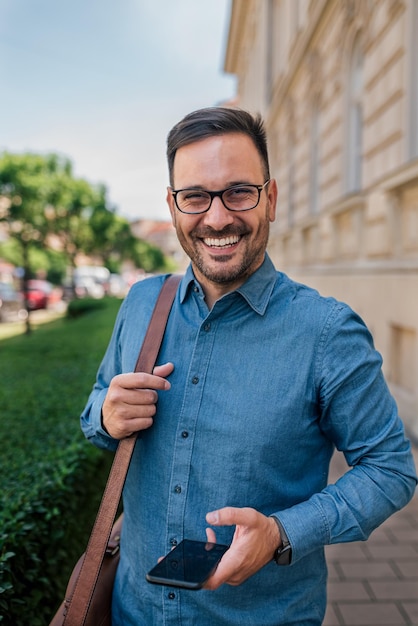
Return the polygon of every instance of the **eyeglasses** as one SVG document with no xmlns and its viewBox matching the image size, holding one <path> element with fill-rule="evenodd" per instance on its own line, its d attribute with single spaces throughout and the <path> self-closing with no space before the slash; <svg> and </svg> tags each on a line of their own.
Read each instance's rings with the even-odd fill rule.
<svg viewBox="0 0 418 626">
<path fill-rule="evenodd" d="M 245 184 L 235 185 L 223 190 L 215 191 L 210 191 L 193 188 L 189 188 L 177 190 L 171 190 L 176 205 L 179 211 L 186 214 L 200 214 L 209 211 L 215 197 L 219 197 L 226 209 L 236 212 L 247 211 L 253 209 L 259 204 L 261 192 L 271 180 L 269 179 L 262 185 Z"/>
</svg>

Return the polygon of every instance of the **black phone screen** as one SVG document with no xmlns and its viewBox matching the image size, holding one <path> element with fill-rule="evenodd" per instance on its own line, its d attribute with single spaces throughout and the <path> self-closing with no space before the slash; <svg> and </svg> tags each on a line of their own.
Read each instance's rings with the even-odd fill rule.
<svg viewBox="0 0 418 626">
<path fill-rule="evenodd" d="M 148 582 L 191 589 L 200 589 L 216 568 L 218 563 L 229 547 L 221 544 L 188 540 L 183 540 L 155 566 L 150 571 L 146 576 Z"/>
</svg>

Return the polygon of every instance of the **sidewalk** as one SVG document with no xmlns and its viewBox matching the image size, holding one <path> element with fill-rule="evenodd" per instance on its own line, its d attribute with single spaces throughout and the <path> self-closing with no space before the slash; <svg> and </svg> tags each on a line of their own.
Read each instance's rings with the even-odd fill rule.
<svg viewBox="0 0 418 626">
<path fill-rule="evenodd" d="M 360 542 L 327 546 L 326 552 L 329 571 L 328 594 L 328 606 L 323 626 L 418 626 L 418 492 L 408 506 L 391 517 L 371 535 L 367 542 Z M 345 469 L 345 459 L 338 453 L 332 461 L 330 480 L 334 481 Z M 418 468 L 418 448 L 414 447 L 415 462 Z"/>
</svg>

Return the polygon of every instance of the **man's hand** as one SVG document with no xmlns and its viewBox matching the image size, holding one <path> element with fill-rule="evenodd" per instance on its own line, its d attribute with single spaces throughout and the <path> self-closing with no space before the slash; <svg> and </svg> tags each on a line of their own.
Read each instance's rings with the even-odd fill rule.
<svg viewBox="0 0 418 626">
<path fill-rule="evenodd" d="M 112 380 L 102 407 L 102 419 L 103 425 L 109 435 L 116 439 L 121 439 L 127 437 L 136 432 L 149 428 L 153 423 L 153 417 L 156 412 L 156 403 L 158 399 L 158 391 L 170 389 L 170 384 L 165 378 L 172 373 L 174 366 L 171 362 L 155 367 L 152 374 L 142 373 L 130 373 L 117 375 Z"/>
<path fill-rule="evenodd" d="M 205 588 L 213 590 L 225 583 L 236 586 L 242 583 L 254 574 L 265 565 L 272 560 L 275 551 L 281 542 L 280 532 L 276 523 L 273 518 L 264 515 L 251 508 L 239 508 L 227 507 L 207 514 L 206 521 L 213 526 L 236 525 L 232 543 L 229 549 L 222 558 L 215 572 L 205 584 Z M 216 542 L 216 536 L 214 531 L 208 527 L 206 532 L 208 541 Z"/>
</svg>

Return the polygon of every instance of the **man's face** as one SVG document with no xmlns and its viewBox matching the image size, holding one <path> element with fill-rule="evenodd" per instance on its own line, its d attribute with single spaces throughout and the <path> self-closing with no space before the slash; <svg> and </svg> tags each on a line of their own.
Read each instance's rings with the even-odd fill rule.
<svg viewBox="0 0 418 626">
<path fill-rule="evenodd" d="M 219 197 L 214 198 L 210 210 L 198 215 L 182 214 L 176 207 L 170 189 L 168 189 L 167 200 L 178 238 L 183 248 L 191 260 L 197 279 L 204 285 L 206 281 L 220 285 L 225 285 L 226 289 L 236 288 L 241 284 L 262 264 L 269 234 L 269 222 L 274 221 L 277 195 L 276 183 L 273 179 L 261 193 L 259 204 L 252 210 L 241 212 L 233 212 L 226 209 Z M 237 184 L 247 184 L 262 185 L 265 181 L 261 159 L 257 150 L 251 139 L 243 133 L 231 133 L 204 139 L 180 148 L 176 153 L 173 172 L 174 189 L 197 188 L 210 191 L 221 190 Z"/>
</svg>

